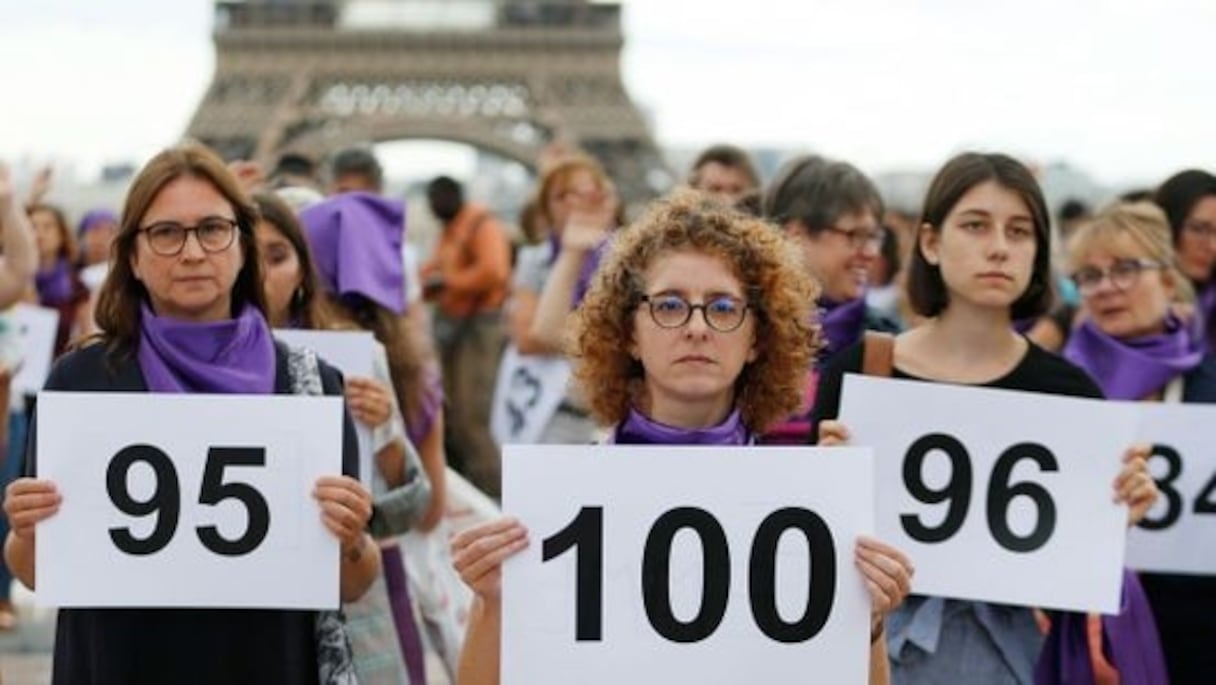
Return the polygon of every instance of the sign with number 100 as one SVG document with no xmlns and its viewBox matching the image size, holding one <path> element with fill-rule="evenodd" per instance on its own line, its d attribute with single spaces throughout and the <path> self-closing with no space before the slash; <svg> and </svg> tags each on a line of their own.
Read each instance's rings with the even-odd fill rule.
<svg viewBox="0 0 1216 685">
<path fill-rule="evenodd" d="M 39 525 L 36 555 L 39 603 L 72 607 L 126 606 L 332 608 L 338 604 L 338 542 L 321 523 L 320 509 L 312 494 L 317 478 L 342 473 L 343 423 L 341 397 L 169 395 L 43 392 L 38 398 L 36 459 L 38 476 L 54 482 L 63 497 L 59 512 Z"/>
<path fill-rule="evenodd" d="M 869 600 L 853 560 L 855 540 L 872 519 L 871 464 L 868 451 L 855 449 L 606 446 L 592 447 L 508 446 L 504 451 L 504 511 L 521 519 L 535 542 L 504 567 L 503 683 L 578 681 L 583 684 L 630 681 L 778 682 L 793 672 L 812 671 L 834 682 L 860 682 L 865 676 L 869 629 Z"/>
</svg>

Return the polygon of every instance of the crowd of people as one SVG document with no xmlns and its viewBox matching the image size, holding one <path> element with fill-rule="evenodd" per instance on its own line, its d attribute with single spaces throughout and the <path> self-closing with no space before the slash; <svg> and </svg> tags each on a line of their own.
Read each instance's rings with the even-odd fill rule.
<svg viewBox="0 0 1216 685">
<path fill-rule="evenodd" d="M 697 157 L 684 185 L 630 217 L 605 168 L 590 154 L 555 147 L 538 161 L 535 188 L 516 222 L 468 199 L 459 180 L 440 175 L 425 190 L 440 235 L 431 255 L 417 255 L 402 200 L 385 195 L 382 168 L 368 148 L 340 150 L 324 164 L 289 152 L 267 171 L 188 141 L 157 154 L 135 176 L 119 214 L 100 207 L 81 216 L 74 232 L 44 173 L 23 197 L 0 166 L 0 397 L 6 398 L 23 353 L 11 309 L 22 302 L 56 310 L 60 319 L 47 391 L 335 395 L 344 397 L 342 468 L 314 485 L 317 514 L 338 542 L 341 612 L 215 608 L 65 608 L 58 610 L 53 670 L 55 683 L 232 682 L 425 683 L 436 662 L 457 685 L 499 683 L 502 634 L 502 564 L 530 544 L 521 521 L 494 515 L 455 531 L 458 486 L 501 498 L 501 445 L 493 420 L 516 371 L 544 363 L 553 400 L 525 419 L 536 444 L 852 445 L 840 412 L 843 377 L 879 359 L 889 377 L 1036 393 L 1149 402 L 1216 402 L 1216 175 L 1190 169 L 1093 212 L 1074 200 L 1052 212 L 1031 169 L 1004 154 L 967 152 L 948 160 L 933 178 L 917 218 L 890 213 L 875 183 L 849 162 L 809 154 L 790 160 L 765 184 L 744 149 L 716 144 Z M 1216 657 L 1206 643 L 1216 632 L 1216 577 L 1124 571 L 1121 612 L 1108 617 L 913 594 L 914 559 L 883 540 L 861 535 L 853 553 L 871 600 L 869 683 L 1203 683 L 1216 672 Z M 8 597 L 13 579 L 36 589 L 38 525 L 59 512 L 63 498 L 55 482 L 38 476 L 36 396 L 9 399 L 10 419 L 2 423 L 4 564 L 0 564 L 0 631 L 21 621 Z M 352 376 L 274 337 L 283 329 L 370 333 L 374 340 L 370 377 Z M 1135 526 L 1159 497 L 1147 445 L 1127 445 L 1110 492 Z M 371 474 L 360 474 L 355 426 L 371 434 Z"/>
</svg>

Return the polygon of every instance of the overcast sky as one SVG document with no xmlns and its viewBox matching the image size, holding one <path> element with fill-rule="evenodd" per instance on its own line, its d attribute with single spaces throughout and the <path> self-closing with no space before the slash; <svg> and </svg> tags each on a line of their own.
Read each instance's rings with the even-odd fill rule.
<svg viewBox="0 0 1216 685">
<path fill-rule="evenodd" d="M 953 152 L 966 147 L 1001 149 L 1041 163 L 1065 159 L 1107 183 L 1154 182 L 1184 165 L 1216 168 L 1216 82 L 1211 75 L 1216 27 L 1216 0 L 1123 1 L 1119 0 L 774 0 L 718 1 L 633 0 L 626 3 L 626 51 L 623 62 L 627 88 L 652 118 L 660 144 L 690 146 L 719 141 L 809 148 L 850 160 L 869 172 L 934 168 Z M 208 0 L 0 0 L 0 158 L 73 160 L 87 170 L 109 161 L 139 161 L 181 135 L 211 76 L 215 56 L 210 40 L 212 3 Z"/>
</svg>

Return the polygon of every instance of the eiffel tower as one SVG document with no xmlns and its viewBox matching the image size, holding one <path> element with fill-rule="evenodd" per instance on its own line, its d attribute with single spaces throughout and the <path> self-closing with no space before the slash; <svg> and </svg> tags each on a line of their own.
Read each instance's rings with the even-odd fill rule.
<svg viewBox="0 0 1216 685">
<path fill-rule="evenodd" d="M 555 139 L 572 141 L 604 163 L 627 203 L 637 203 L 666 190 L 673 182 L 645 120 L 624 89 L 619 66 L 623 38 L 619 5 L 578 0 L 217 0 L 215 7 L 216 70 L 211 83 L 186 132 L 229 158 L 256 159 L 268 164 L 282 151 L 304 152 L 318 159 L 346 146 L 393 140 L 429 138 L 461 142 L 514 159 L 534 170 L 540 149 Z"/>
</svg>

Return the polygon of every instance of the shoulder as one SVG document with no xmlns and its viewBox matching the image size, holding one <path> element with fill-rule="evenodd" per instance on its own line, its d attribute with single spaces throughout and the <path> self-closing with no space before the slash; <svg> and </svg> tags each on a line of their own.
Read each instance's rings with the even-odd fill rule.
<svg viewBox="0 0 1216 685">
<path fill-rule="evenodd" d="M 1204 403 L 1216 403 L 1216 356 L 1207 353 L 1198 366 L 1187 373 L 1184 377 L 1184 391 L 1183 398 L 1185 402 Z"/>
<path fill-rule="evenodd" d="M 108 354 L 107 345 L 100 341 L 96 341 L 62 355 L 54 364 L 46 380 L 45 389 L 52 390 L 105 390 L 114 389 L 119 377 L 130 374 L 138 366 L 134 355 L 129 358 L 116 358 Z"/>
<path fill-rule="evenodd" d="M 1043 393 L 1102 399 L 1105 395 L 1092 377 L 1084 370 L 1060 356 L 1044 349 L 1030 341 L 1028 351 L 1023 361 L 1011 376 L 1016 376 L 1013 388 Z"/>
<path fill-rule="evenodd" d="M 293 394 L 295 390 L 294 378 L 299 378 L 298 374 L 310 374 L 310 368 L 305 362 L 309 355 L 316 360 L 323 393 L 329 395 L 343 395 L 344 381 L 342 374 L 334 367 L 315 354 L 277 339 L 275 341 L 276 374 L 275 393 L 280 394 Z"/>
<path fill-rule="evenodd" d="M 823 368 L 823 375 L 839 376 L 848 373 L 858 373 L 862 370 L 865 346 L 865 339 L 863 335 L 858 341 L 834 354 L 828 357 Z"/>
</svg>

